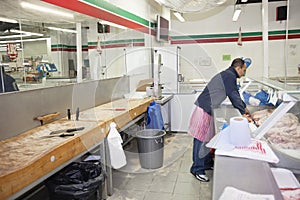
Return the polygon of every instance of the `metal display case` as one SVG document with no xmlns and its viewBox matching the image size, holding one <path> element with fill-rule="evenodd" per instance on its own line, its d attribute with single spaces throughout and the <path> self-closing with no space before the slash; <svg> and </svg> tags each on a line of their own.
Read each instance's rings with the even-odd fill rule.
<svg viewBox="0 0 300 200">
<path fill-rule="evenodd" d="M 265 140 L 267 140 L 269 145 L 280 160 L 278 164 L 272 164 L 276 167 L 280 167 L 289 169 L 295 173 L 300 175 L 300 121 L 299 123 L 300 115 L 300 94 L 295 94 L 291 95 L 295 99 L 294 101 L 286 102 L 285 109 L 279 110 L 276 109 L 265 123 L 267 128 L 266 132 L 263 136 Z"/>
<path fill-rule="evenodd" d="M 269 164 L 268 162 L 242 158 L 217 155 L 215 157 L 214 171 L 213 178 L 214 176 L 212 198 L 214 200 L 218 200 L 225 188 L 229 186 L 236 188 L 240 190 L 255 194 L 273 194 L 276 200 L 281 200 L 283 199 L 280 191 L 272 174 Z M 214 110 L 214 122 L 216 134 L 222 130 L 224 123 L 229 124 L 230 118 L 236 116 L 240 116 L 239 111 L 230 105 L 222 105 Z M 263 109 L 266 107 L 251 107 L 251 110 Z"/>
<path fill-rule="evenodd" d="M 261 125 L 253 134 L 252 136 L 258 139 L 262 138 L 266 140 L 274 152 L 281 161 L 273 166 L 278 167 L 287 168 L 295 173 L 300 175 L 300 90 L 295 86 L 287 85 L 280 82 L 275 81 L 268 79 L 261 79 L 253 81 L 262 87 L 266 87 L 271 89 L 280 93 L 283 101 L 272 113 Z M 254 107 L 254 109 L 259 110 Z"/>
<path fill-rule="evenodd" d="M 289 86 L 288 90 L 280 84 L 277 85 L 274 81 L 254 81 L 247 85 L 253 90 L 254 88 L 261 89 L 269 89 L 280 92 L 282 102 L 278 107 L 262 106 L 247 106 L 250 112 L 251 113 L 268 109 L 272 109 L 273 111 L 256 130 L 252 132 L 252 138 L 261 139 L 266 141 L 277 156 L 281 162 L 274 164 L 272 164 L 262 161 L 216 155 L 215 159 L 213 191 L 213 199 L 218 199 L 226 186 L 232 186 L 251 193 L 264 194 L 273 194 L 276 199 L 282 199 L 282 196 L 271 172 L 271 167 L 276 167 L 287 168 L 296 174 L 300 173 L 300 97 L 300 91 Z M 214 109 L 214 120 L 215 132 L 217 133 L 221 131 L 225 123 L 229 124 L 231 117 L 240 116 L 239 111 L 226 102 L 219 107 Z M 279 139 L 277 140 L 271 140 L 270 135 L 270 130 L 278 129 L 281 121 L 286 115 L 293 116 L 293 124 L 280 129 L 280 134 L 285 133 L 288 138 L 293 140 L 291 145 L 283 145 L 279 142 L 285 142 L 284 140 L 277 137 L 276 132 L 274 137 Z M 289 135 L 293 129 L 293 137 L 289 136 Z M 266 183 L 260 186 L 258 183 Z M 242 176 L 243 181 L 240 180 Z"/>
</svg>

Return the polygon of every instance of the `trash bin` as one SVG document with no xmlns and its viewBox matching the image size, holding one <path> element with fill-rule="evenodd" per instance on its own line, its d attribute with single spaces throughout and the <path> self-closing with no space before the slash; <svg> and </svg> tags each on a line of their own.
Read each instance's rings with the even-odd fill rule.
<svg viewBox="0 0 300 200">
<path fill-rule="evenodd" d="M 53 200 L 93 200 L 97 199 L 98 200 L 102 199 L 102 187 L 104 183 L 105 178 L 105 174 L 103 171 L 102 163 L 98 160 L 90 160 L 88 161 L 76 162 L 72 163 L 46 180 L 45 184 L 48 190 L 50 199 Z"/>
<path fill-rule="evenodd" d="M 142 168 L 149 169 L 154 169 L 162 167 L 163 163 L 164 145 L 164 135 L 167 133 L 163 130 L 155 129 L 143 129 L 145 130 L 138 131 L 136 134 L 138 148 L 139 156 L 140 163 Z"/>
</svg>

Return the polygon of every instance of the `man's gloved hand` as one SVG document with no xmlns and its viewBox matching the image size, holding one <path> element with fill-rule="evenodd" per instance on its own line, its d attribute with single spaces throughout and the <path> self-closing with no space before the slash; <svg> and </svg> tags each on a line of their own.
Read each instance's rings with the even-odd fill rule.
<svg viewBox="0 0 300 200">
<path fill-rule="evenodd" d="M 275 106 L 278 100 L 277 93 L 276 91 L 271 94 L 270 95 L 268 103 L 270 103 Z"/>
</svg>

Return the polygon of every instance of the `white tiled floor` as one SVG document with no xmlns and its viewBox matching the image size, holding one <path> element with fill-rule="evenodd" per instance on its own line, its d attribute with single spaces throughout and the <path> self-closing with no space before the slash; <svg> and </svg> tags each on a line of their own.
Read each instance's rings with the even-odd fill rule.
<svg viewBox="0 0 300 200">
<path fill-rule="evenodd" d="M 192 161 L 192 137 L 187 140 L 181 140 L 184 142 L 180 145 L 186 146 L 181 155 L 168 165 L 154 171 L 150 172 L 135 173 L 123 172 L 120 170 L 113 170 L 113 182 L 114 192 L 112 196 L 108 197 L 108 200 L 200 200 L 210 200 L 212 195 L 212 171 L 207 171 L 207 174 L 210 179 L 210 182 L 205 183 L 197 181 L 189 172 Z M 167 155 L 171 152 L 165 152 L 163 154 Z M 168 141 L 168 137 L 166 137 L 164 141 Z M 172 137 L 176 137 L 176 135 Z"/>
</svg>

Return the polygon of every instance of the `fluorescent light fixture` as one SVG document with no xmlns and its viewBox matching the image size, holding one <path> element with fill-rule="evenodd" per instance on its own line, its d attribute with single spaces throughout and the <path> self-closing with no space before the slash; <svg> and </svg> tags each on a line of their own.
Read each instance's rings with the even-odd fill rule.
<svg viewBox="0 0 300 200">
<path fill-rule="evenodd" d="M 18 40 L 3 41 L 0 41 L 0 44 L 13 43 L 22 42 L 26 42 L 39 41 L 46 40 L 50 38 L 35 38 L 37 39 L 32 39 Z"/>
<path fill-rule="evenodd" d="M 31 32 L 24 31 L 12 29 L 10 30 L 9 31 L 13 33 L 17 33 L 24 34 L 23 37 L 24 35 L 29 36 L 43 36 L 43 34 Z"/>
<path fill-rule="evenodd" d="M 164 0 L 154 0 L 161 5 L 167 4 L 166 3 L 166 1 Z"/>
<path fill-rule="evenodd" d="M 232 20 L 232 21 L 236 22 L 234 21 L 237 21 L 241 12 L 241 8 L 236 8 L 233 15 Z"/>
<path fill-rule="evenodd" d="M 224 4 L 227 0 L 220 0 L 216 2 L 215 3 L 215 4 L 220 5 Z"/>
<path fill-rule="evenodd" d="M 4 22 L 13 23 L 18 23 L 18 21 L 13 19 L 11 19 L 0 17 L 0 21 Z"/>
<path fill-rule="evenodd" d="M 55 27 L 47 27 L 48 29 L 53 30 L 65 32 L 72 33 L 77 33 L 77 31 L 75 30 L 61 28 Z"/>
<path fill-rule="evenodd" d="M 109 25 L 117 28 L 123 29 L 127 29 L 127 27 L 121 25 L 106 21 L 100 21 L 98 22 L 105 25 Z"/>
<path fill-rule="evenodd" d="M 247 0 L 241 0 L 241 2 L 245 3 L 249 1 Z"/>
<path fill-rule="evenodd" d="M 4 31 L 6 33 L 10 32 L 13 33 L 20 33 L 16 35 L 14 35 L 0 36 L 0 39 L 5 39 L 14 38 L 23 37 L 38 36 L 43 36 L 43 34 L 31 32 L 23 31 L 13 29 Z"/>
<path fill-rule="evenodd" d="M 23 8 L 35 10 L 41 13 L 48 13 L 61 16 L 64 17 L 70 18 L 74 18 L 74 15 L 66 12 L 56 10 L 46 7 L 42 6 L 38 6 L 38 5 L 26 2 L 22 1 L 24 2 L 21 2 L 20 4 Z"/>
<path fill-rule="evenodd" d="M 10 35 L 6 36 L 0 36 L 0 39 L 5 39 L 14 38 L 27 37 L 31 36 L 32 35 Z"/>
<path fill-rule="evenodd" d="M 173 12 L 173 13 L 177 18 L 180 22 L 185 22 L 185 20 L 182 15 L 181 13 L 177 12 Z"/>
</svg>

